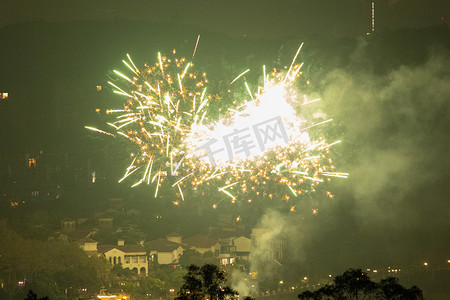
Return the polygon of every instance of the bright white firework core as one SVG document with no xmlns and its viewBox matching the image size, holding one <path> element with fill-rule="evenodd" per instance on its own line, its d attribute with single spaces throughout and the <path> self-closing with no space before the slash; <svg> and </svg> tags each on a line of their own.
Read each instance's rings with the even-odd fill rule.
<svg viewBox="0 0 450 300">
<path fill-rule="evenodd" d="M 230 117 L 221 119 L 212 125 L 196 124 L 192 129 L 186 141 L 191 156 L 199 157 L 206 162 L 212 164 L 234 163 L 256 159 L 275 147 L 285 147 L 293 142 L 300 143 L 310 143 L 309 134 L 300 130 L 305 120 L 297 115 L 295 109 L 289 100 L 297 98 L 292 89 L 286 88 L 286 84 L 278 83 L 267 83 L 266 89 L 253 100 L 241 106 L 241 110 L 235 110 Z"/>
</svg>

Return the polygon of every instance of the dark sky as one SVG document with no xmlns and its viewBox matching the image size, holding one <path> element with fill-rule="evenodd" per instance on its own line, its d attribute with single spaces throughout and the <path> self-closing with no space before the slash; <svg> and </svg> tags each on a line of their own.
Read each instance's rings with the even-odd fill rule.
<svg viewBox="0 0 450 300">
<path fill-rule="evenodd" d="M 69 1 L 53 0 L 41 1 L 19 0 L 2 0 L 0 12 L 0 25 L 23 21 L 38 20 L 58 21 L 106 19 L 144 20 L 158 22 L 177 22 L 215 31 L 221 31 L 231 35 L 244 35 L 259 37 L 264 36 L 274 38 L 280 36 L 290 36 L 295 34 L 308 32 L 312 34 L 353 35 L 364 33 L 370 30 L 371 6 L 371 1 L 365 0 L 257 0 L 231 0 L 227 1 L 183 0 L 154 1 L 132 0 L 128 1 L 108 0 L 88 0 Z M 450 2 L 446 0 L 384 0 L 376 2 L 376 26 L 377 30 L 389 28 L 394 29 L 405 27 L 425 27 L 438 24 L 450 17 Z"/>
</svg>

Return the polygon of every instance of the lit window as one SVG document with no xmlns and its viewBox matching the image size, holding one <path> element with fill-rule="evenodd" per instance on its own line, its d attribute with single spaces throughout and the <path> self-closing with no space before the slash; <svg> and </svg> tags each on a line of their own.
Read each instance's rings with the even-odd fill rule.
<svg viewBox="0 0 450 300">
<path fill-rule="evenodd" d="M 2 100 L 8 99 L 8 93 L 0 93 L 0 99 L 4 99 Z"/>
<path fill-rule="evenodd" d="M 102 90 L 102 86 L 101 85 L 97 85 L 96 89 L 98 90 L 96 91 L 101 91 Z"/>
<path fill-rule="evenodd" d="M 32 158 L 28 159 L 28 166 L 29 168 L 34 167 L 36 167 L 36 160 L 35 158 Z"/>
</svg>

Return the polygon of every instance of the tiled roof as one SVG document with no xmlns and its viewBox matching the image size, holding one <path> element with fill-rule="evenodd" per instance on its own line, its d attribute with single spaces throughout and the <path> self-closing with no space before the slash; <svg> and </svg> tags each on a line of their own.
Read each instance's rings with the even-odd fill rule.
<svg viewBox="0 0 450 300">
<path fill-rule="evenodd" d="M 87 237 L 86 237 L 84 238 L 83 238 L 79 240 L 78 239 L 78 243 L 82 244 L 89 243 L 99 243 L 91 238 Z"/>
<path fill-rule="evenodd" d="M 66 235 L 70 237 L 73 240 L 79 240 L 85 238 L 86 238 L 89 236 L 93 229 L 90 227 L 86 226 L 85 227 L 83 223 L 83 226 L 79 226 L 74 229 L 73 231 L 69 232 L 66 233 Z"/>
<path fill-rule="evenodd" d="M 189 246 L 193 246 L 199 248 L 209 248 L 213 246 L 217 243 L 217 240 L 204 236 L 200 235 L 196 235 L 192 237 L 182 241 Z"/>
<path fill-rule="evenodd" d="M 145 248 L 141 245 L 98 245 L 97 248 L 98 248 L 98 252 L 105 253 L 113 249 L 117 249 L 125 253 L 127 253 L 146 252 Z"/>
<path fill-rule="evenodd" d="M 145 243 L 145 248 L 151 251 L 166 252 L 171 252 L 181 246 L 180 244 L 161 238 Z"/>
<path fill-rule="evenodd" d="M 76 219 L 68 217 L 66 217 L 62 219 L 59 221 L 63 223 L 66 222 L 76 222 Z"/>
</svg>

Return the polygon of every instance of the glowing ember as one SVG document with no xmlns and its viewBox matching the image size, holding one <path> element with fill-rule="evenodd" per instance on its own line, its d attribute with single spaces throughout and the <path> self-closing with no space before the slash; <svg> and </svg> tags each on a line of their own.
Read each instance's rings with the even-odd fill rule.
<svg viewBox="0 0 450 300">
<path fill-rule="evenodd" d="M 184 190 L 191 191 L 199 190 L 204 194 L 215 190 L 225 195 L 234 203 L 240 200 L 250 203 L 257 198 L 282 199 L 288 203 L 302 194 L 315 191 L 317 185 L 334 177 L 348 177 L 347 173 L 336 172 L 329 154 L 330 147 L 340 142 L 327 143 L 324 137 L 313 139 L 308 132 L 311 128 L 332 121 L 328 120 L 312 123 L 296 112 L 298 108 L 316 102 L 297 95 L 295 84 L 301 73 L 302 65 L 294 63 L 300 51 L 300 46 L 287 72 L 283 73 L 273 72 L 269 75 L 263 70 L 264 82 L 253 94 L 248 84 L 244 82 L 248 95 L 240 99 L 240 106 L 229 108 L 226 115 L 214 122 L 208 119 L 207 109 L 212 97 L 206 93 L 206 75 L 190 71 L 193 66 L 184 59 L 170 58 L 158 54 L 158 62 L 153 66 L 146 66 L 140 71 L 128 55 L 128 61 L 122 61 L 132 73 L 130 77 L 115 70 L 117 75 L 127 83 L 125 88 L 110 82 L 116 93 L 127 97 L 123 108 L 111 110 L 117 114 L 116 120 L 107 124 L 114 129 L 115 133 L 91 127 L 85 127 L 100 133 L 126 138 L 136 147 L 130 154 L 131 162 L 120 182 L 130 177 L 136 178 L 131 187 L 146 183 L 155 183 L 155 197 L 163 183 L 177 190 L 177 195 L 184 200 Z M 237 82 L 248 70 L 238 76 L 230 84 Z M 212 204 L 214 209 L 224 198 Z M 295 211 L 295 205 L 291 205 L 291 211 Z M 334 196 L 327 192 L 328 198 Z"/>
</svg>

